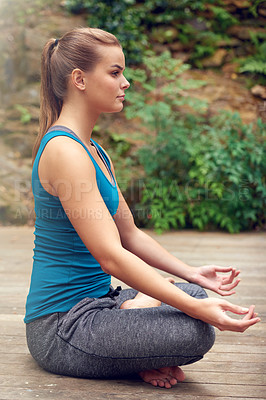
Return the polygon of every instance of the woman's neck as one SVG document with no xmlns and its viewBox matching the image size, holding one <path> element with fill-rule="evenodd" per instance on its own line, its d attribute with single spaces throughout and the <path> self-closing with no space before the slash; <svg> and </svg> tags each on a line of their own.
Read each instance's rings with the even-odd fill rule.
<svg viewBox="0 0 266 400">
<path fill-rule="evenodd" d="M 90 115 L 89 111 L 85 112 L 82 108 L 76 107 L 74 108 L 70 105 L 66 104 L 62 106 L 62 110 L 58 119 L 53 125 L 58 125 L 65 126 L 74 131 L 85 144 L 89 145 L 93 129 L 97 120 L 98 116 L 94 115 Z"/>
</svg>

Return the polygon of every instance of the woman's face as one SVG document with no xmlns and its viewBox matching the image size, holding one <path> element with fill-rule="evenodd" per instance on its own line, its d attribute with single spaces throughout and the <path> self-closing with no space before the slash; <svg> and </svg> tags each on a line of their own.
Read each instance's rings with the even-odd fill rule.
<svg viewBox="0 0 266 400">
<path fill-rule="evenodd" d="M 94 109 L 96 113 L 107 113 L 118 112 L 123 109 L 123 103 L 125 95 L 125 90 L 129 88 L 130 84 L 126 79 L 123 74 L 125 67 L 125 58 L 122 49 L 117 46 L 99 46 L 99 51 L 101 58 L 100 62 L 96 66 L 93 71 L 88 72 L 85 74 L 86 86 L 86 95 L 90 109 Z"/>
</svg>

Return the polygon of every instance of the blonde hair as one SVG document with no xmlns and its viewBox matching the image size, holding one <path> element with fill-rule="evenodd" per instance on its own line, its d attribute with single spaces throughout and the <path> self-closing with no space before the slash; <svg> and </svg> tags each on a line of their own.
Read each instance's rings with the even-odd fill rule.
<svg viewBox="0 0 266 400">
<path fill-rule="evenodd" d="M 68 32 L 59 39 L 50 39 L 44 47 L 41 60 L 41 78 L 40 101 L 40 120 L 39 133 L 36 139 L 33 149 L 33 160 L 35 159 L 41 140 L 47 131 L 59 117 L 67 90 L 67 85 L 68 79 L 74 69 L 78 68 L 85 72 L 92 70 L 100 60 L 100 55 L 98 51 L 98 46 L 121 46 L 117 38 L 113 35 L 100 29 L 92 28 L 77 28 Z"/>
</svg>

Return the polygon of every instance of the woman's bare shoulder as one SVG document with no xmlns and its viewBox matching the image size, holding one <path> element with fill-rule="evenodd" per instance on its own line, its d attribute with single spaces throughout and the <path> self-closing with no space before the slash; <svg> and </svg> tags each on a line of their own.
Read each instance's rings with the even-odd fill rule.
<svg viewBox="0 0 266 400">
<path fill-rule="evenodd" d="M 86 154 L 86 152 L 84 148 L 78 141 L 73 138 L 67 136 L 61 135 L 60 136 L 56 136 L 49 140 L 50 141 L 46 144 L 45 151 L 50 154 L 55 156 L 56 155 L 62 155 L 66 154 L 71 156 L 71 154 L 76 155 L 77 153 L 81 155 L 81 156 Z"/>
<path fill-rule="evenodd" d="M 67 136 L 56 136 L 49 141 L 46 146 L 43 152 L 42 158 L 46 159 L 52 164 L 54 168 L 59 168 L 66 165 L 76 167 L 80 166 L 81 168 L 84 167 L 84 164 L 88 165 L 93 165 L 87 152 L 81 143 Z"/>
<path fill-rule="evenodd" d="M 58 136 L 51 139 L 47 144 L 40 159 L 39 168 L 39 172 L 40 178 L 42 178 L 53 184 L 54 180 L 63 179 L 67 177 L 75 179 L 86 176 L 92 178 L 95 174 L 95 169 L 92 162 L 85 149 L 80 143 L 73 139 L 66 136 Z"/>
</svg>

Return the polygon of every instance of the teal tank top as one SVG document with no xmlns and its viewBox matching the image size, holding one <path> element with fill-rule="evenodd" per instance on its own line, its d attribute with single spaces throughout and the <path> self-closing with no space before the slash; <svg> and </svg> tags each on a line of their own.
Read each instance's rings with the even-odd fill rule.
<svg viewBox="0 0 266 400">
<path fill-rule="evenodd" d="M 110 161 L 103 149 L 94 140 L 92 143 L 109 171 L 112 182 L 107 178 L 87 148 L 74 132 L 65 127 L 57 126 L 49 130 L 42 139 L 32 170 L 32 188 L 34 197 L 36 214 L 33 265 L 29 293 L 27 297 L 25 321 L 27 323 L 51 313 L 68 311 L 81 300 L 87 297 L 96 298 L 103 296 L 109 291 L 111 277 L 102 270 L 100 265 L 88 250 L 76 232 L 61 204 L 59 198 L 48 193 L 41 184 L 38 173 L 39 160 L 47 143 L 56 136 L 66 136 L 76 141 L 84 147 L 96 170 L 96 178 L 99 191 L 111 215 L 115 215 L 119 202 L 119 197 L 116 182 L 111 170 Z M 90 230 L 88 225 L 88 235 Z"/>
</svg>

